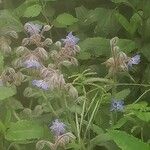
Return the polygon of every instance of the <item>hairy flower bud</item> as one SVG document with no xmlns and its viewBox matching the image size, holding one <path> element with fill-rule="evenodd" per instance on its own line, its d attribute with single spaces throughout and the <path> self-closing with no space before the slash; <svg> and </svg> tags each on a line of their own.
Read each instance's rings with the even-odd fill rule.
<svg viewBox="0 0 150 150">
<path fill-rule="evenodd" d="M 48 59 L 48 55 L 47 51 L 43 48 L 41 47 L 37 47 L 34 52 L 35 56 L 39 57 L 40 59 L 47 60 Z"/>
<path fill-rule="evenodd" d="M 44 47 L 45 46 L 49 46 L 53 43 L 52 39 L 48 38 L 43 42 Z"/>
<path fill-rule="evenodd" d="M 22 41 L 22 45 L 25 46 L 29 44 L 30 44 L 30 39 L 28 38 L 24 38 Z"/>
<path fill-rule="evenodd" d="M 25 53 L 29 53 L 29 49 L 23 46 L 19 46 L 16 50 L 16 54 L 19 56 L 21 56 L 25 54 Z"/>
<path fill-rule="evenodd" d="M 11 52 L 11 47 L 6 43 L 4 43 L 0 46 L 2 51 L 6 54 L 7 54 Z"/>
<path fill-rule="evenodd" d="M 119 39 L 118 37 L 115 37 L 111 39 L 110 42 L 111 47 L 112 47 L 116 46 Z"/>
<path fill-rule="evenodd" d="M 51 27 L 50 25 L 46 25 L 44 26 L 42 31 L 48 31 L 52 28 Z"/>
<path fill-rule="evenodd" d="M 16 31 L 10 31 L 9 34 L 10 36 L 16 39 L 18 38 L 18 35 Z"/>
<path fill-rule="evenodd" d="M 62 45 L 60 41 L 58 41 L 54 44 L 59 48 L 61 48 L 61 44 Z"/>
</svg>

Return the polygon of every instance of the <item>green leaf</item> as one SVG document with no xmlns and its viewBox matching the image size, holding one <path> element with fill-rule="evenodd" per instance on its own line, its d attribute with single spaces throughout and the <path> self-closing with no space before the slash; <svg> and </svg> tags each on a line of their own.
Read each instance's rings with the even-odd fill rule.
<svg viewBox="0 0 150 150">
<path fill-rule="evenodd" d="M 0 101 L 4 100 L 15 95 L 16 93 L 16 88 L 14 87 L 5 87 L 1 86 L 0 89 Z"/>
<path fill-rule="evenodd" d="M 133 34 L 135 33 L 139 26 L 141 26 L 142 22 L 142 18 L 138 15 L 141 14 L 142 17 L 142 12 L 139 11 L 138 13 L 134 13 L 132 17 L 130 19 L 130 33 Z"/>
<path fill-rule="evenodd" d="M 137 46 L 135 42 L 131 40 L 127 39 L 119 39 L 118 43 L 117 44 L 121 50 L 125 52 L 126 53 L 128 53 L 133 51 L 138 48 L 137 47 Z"/>
<path fill-rule="evenodd" d="M 80 22 L 81 20 L 81 23 L 85 21 L 88 14 L 88 10 L 83 6 L 79 6 L 81 7 L 76 7 L 75 9 L 76 15 L 79 20 Z"/>
<path fill-rule="evenodd" d="M 97 24 L 94 30 L 94 32 L 104 37 L 116 36 L 116 34 L 119 30 L 120 29 L 120 25 L 117 20 L 115 16 L 116 12 L 115 10 L 109 9 L 99 8 L 96 8 L 94 11 L 96 17 L 97 15 Z"/>
<path fill-rule="evenodd" d="M 108 133 L 114 141 L 118 146 L 120 148 L 122 149 L 120 150 L 148 150 L 150 149 L 149 145 L 145 143 L 131 135 L 130 135 L 123 131 L 111 130 L 113 131 L 109 131 Z"/>
<path fill-rule="evenodd" d="M 150 60 L 150 51 L 149 53 L 150 48 L 150 44 L 145 44 L 147 45 L 144 45 L 142 49 L 141 50 L 141 51 L 145 57 L 146 57 L 149 62 Z"/>
<path fill-rule="evenodd" d="M 130 93 L 130 89 L 125 89 L 121 91 L 116 94 L 115 97 L 117 99 L 125 99 Z"/>
<path fill-rule="evenodd" d="M 65 13 L 58 15 L 56 19 L 57 22 L 63 25 L 71 25 L 77 22 L 78 20 L 78 19 L 69 14 Z"/>
<path fill-rule="evenodd" d="M 136 116 L 143 121 L 148 122 L 150 121 L 150 112 L 145 112 L 135 111 L 135 116 Z"/>
<path fill-rule="evenodd" d="M 0 121 L 0 133 L 4 133 L 6 129 L 4 124 Z"/>
<path fill-rule="evenodd" d="M 142 111 L 143 109 L 143 112 L 146 108 L 148 104 L 147 102 L 143 101 L 142 102 L 130 104 L 128 105 L 126 105 L 126 109 L 129 110 L 141 110 Z"/>
<path fill-rule="evenodd" d="M 27 9 L 25 11 L 23 16 L 28 18 L 33 17 L 35 17 L 39 15 L 42 9 L 41 5 L 37 4 L 27 7 Z"/>
<path fill-rule="evenodd" d="M 78 59 L 85 60 L 90 59 L 91 58 L 91 54 L 87 52 L 83 52 L 85 51 L 82 52 L 82 51 L 78 54 L 77 58 L 78 56 Z"/>
<path fill-rule="evenodd" d="M 108 141 L 110 140 L 110 138 L 108 134 L 102 133 L 101 134 L 92 139 L 91 138 L 90 145 L 90 149 L 92 149 L 97 145 L 102 145 Z"/>
<path fill-rule="evenodd" d="M 12 30 L 16 30 L 14 31 L 19 32 L 23 30 L 23 28 L 22 24 L 19 19 L 15 16 L 14 16 L 12 12 L 7 10 L 0 10 L 0 20 L 3 20 L 1 21 L 0 22 L 0 31 L 2 32 L 4 29 L 5 33 L 8 29 Z"/>
<path fill-rule="evenodd" d="M 21 120 L 19 121 L 11 124 L 5 135 L 5 139 L 9 141 L 22 142 L 28 140 L 38 139 L 43 137 L 44 132 L 44 128 L 38 124 L 36 123 L 38 122 L 29 121 L 25 120 Z"/>
<path fill-rule="evenodd" d="M 126 31 L 130 33 L 130 24 L 128 20 L 121 14 L 119 13 L 114 14 L 116 15 L 116 18 L 118 21 L 123 27 Z"/>
<path fill-rule="evenodd" d="M 79 43 L 80 48 L 81 46 L 81 51 L 88 52 L 92 55 L 97 56 L 97 57 L 101 55 L 106 55 L 110 53 L 110 51 L 109 40 L 104 38 L 99 37 L 96 37 L 92 38 L 88 38 L 83 41 Z"/>
</svg>

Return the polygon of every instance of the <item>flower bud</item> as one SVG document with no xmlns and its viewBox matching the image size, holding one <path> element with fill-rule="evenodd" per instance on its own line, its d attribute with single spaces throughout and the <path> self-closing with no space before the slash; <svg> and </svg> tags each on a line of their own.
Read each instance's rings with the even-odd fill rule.
<svg viewBox="0 0 150 150">
<path fill-rule="evenodd" d="M 3 43 L 1 46 L 1 50 L 5 53 L 7 54 L 11 52 L 11 48 L 7 43 Z"/>
<path fill-rule="evenodd" d="M 21 56 L 27 52 L 29 52 L 29 51 L 26 47 L 22 46 L 19 46 L 16 50 L 16 54 L 19 56 Z"/>
<path fill-rule="evenodd" d="M 37 47 L 35 51 L 35 55 L 38 57 L 42 58 L 43 60 L 47 60 L 48 59 L 48 55 L 47 51 L 43 48 L 41 47 Z"/>
<path fill-rule="evenodd" d="M 30 44 L 30 39 L 28 38 L 24 38 L 22 41 L 22 45 L 25 46 L 29 44 Z"/>
<path fill-rule="evenodd" d="M 76 44 L 74 48 L 76 52 L 80 52 L 81 48 L 77 45 Z"/>
<path fill-rule="evenodd" d="M 111 47 L 112 47 L 116 46 L 119 39 L 118 37 L 115 37 L 111 39 L 110 42 Z"/>
<path fill-rule="evenodd" d="M 67 84 L 66 86 L 68 89 L 69 95 L 74 98 L 78 98 L 78 92 L 76 88 L 71 84 Z"/>
<path fill-rule="evenodd" d="M 58 41 L 54 44 L 59 48 L 61 48 L 61 44 L 62 45 L 60 41 Z"/>
<path fill-rule="evenodd" d="M 43 42 L 44 46 L 49 46 L 53 43 L 52 39 L 48 38 Z"/>
<path fill-rule="evenodd" d="M 72 65 L 73 64 L 69 61 L 67 60 L 60 63 L 63 64 L 61 65 L 68 67 Z"/>
<path fill-rule="evenodd" d="M 16 31 L 10 31 L 9 34 L 10 36 L 16 39 L 18 38 L 18 35 Z"/>
<path fill-rule="evenodd" d="M 43 31 L 48 31 L 52 28 L 51 27 L 50 25 L 46 25 L 43 27 Z"/>
</svg>

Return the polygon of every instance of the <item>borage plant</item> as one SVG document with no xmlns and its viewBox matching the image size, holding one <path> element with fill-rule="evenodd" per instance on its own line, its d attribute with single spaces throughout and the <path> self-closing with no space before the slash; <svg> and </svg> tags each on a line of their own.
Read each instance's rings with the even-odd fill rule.
<svg viewBox="0 0 150 150">
<path fill-rule="evenodd" d="M 45 32 L 49 32 L 52 27 L 48 25 L 41 25 L 29 22 L 24 25 L 24 29 L 28 36 L 22 40 L 22 44 L 13 51 L 11 51 L 10 44 L 10 36 L 17 38 L 17 32 L 11 31 L 1 36 L 1 55 L 0 59 L 1 66 L 0 89 L 0 101 L 1 113 L 0 128 L 1 138 L 0 145 L 2 150 L 9 150 L 13 148 L 19 150 L 31 148 L 41 150 L 47 147 L 52 150 L 65 149 L 88 150 L 105 148 L 108 149 L 121 149 L 125 150 L 134 149 L 140 149 L 149 150 L 146 137 L 144 137 L 144 129 L 149 119 L 149 112 L 150 108 L 146 102 L 140 100 L 150 89 L 147 89 L 139 98 L 128 104 L 125 101 L 130 92 L 129 88 L 120 90 L 119 86 L 140 86 L 149 87 L 149 85 L 132 83 L 131 84 L 119 83 L 120 75 L 126 74 L 135 82 L 130 73 L 136 65 L 140 63 L 140 54 L 130 57 L 122 51 L 117 45 L 119 38 L 115 37 L 110 40 L 111 57 L 103 63 L 108 67 L 108 75 L 103 78 L 98 77 L 96 73 L 88 69 L 80 73 L 69 76 L 66 72 L 73 65 L 77 66 L 78 62 L 75 56 L 81 51 L 78 45 L 79 39 L 71 32 L 63 39 L 54 43 L 52 39 L 45 37 Z M 129 134 L 130 130 L 137 138 Z"/>
</svg>

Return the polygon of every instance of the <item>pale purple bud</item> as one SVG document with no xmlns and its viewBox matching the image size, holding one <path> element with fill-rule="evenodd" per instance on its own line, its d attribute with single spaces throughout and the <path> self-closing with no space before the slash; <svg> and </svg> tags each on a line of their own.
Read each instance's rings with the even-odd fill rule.
<svg viewBox="0 0 150 150">
<path fill-rule="evenodd" d="M 116 100 L 114 99 L 111 104 L 111 111 L 123 111 L 124 109 L 124 101 L 122 100 Z"/>
<path fill-rule="evenodd" d="M 69 47 L 67 46 L 72 47 L 74 48 L 75 45 L 79 42 L 79 38 L 78 38 L 74 36 L 73 35 L 71 31 L 66 37 L 66 39 L 62 39 L 62 40 L 65 44 L 65 47 Z"/>
<path fill-rule="evenodd" d="M 31 37 L 33 34 L 39 34 L 41 32 L 42 26 L 42 25 L 31 23 L 33 22 L 28 22 L 24 25 L 24 29 L 30 34 Z"/>
<path fill-rule="evenodd" d="M 49 88 L 49 86 L 47 82 L 43 80 L 33 80 L 32 83 L 33 86 L 38 86 L 36 87 L 40 88 L 44 90 L 48 90 Z"/>
<path fill-rule="evenodd" d="M 57 118 L 52 124 L 52 126 L 50 126 L 51 131 L 52 131 L 55 136 L 59 136 L 65 133 L 66 131 L 66 125 L 62 122 L 60 122 Z"/>
<path fill-rule="evenodd" d="M 33 59 L 29 59 L 25 61 L 24 60 L 23 66 L 27 68 L 36 68 L 36 69 L 41 67 L 41 65 L 37 60 Z"/>
<path fill-rule="evenodd" d="M 134 56 L 129 60 L 128 65 L 130 67 L 132 67 L 133 64 L 139 64 L 140 62 L 140 54 L 139 56 L 138 54 Z"/>
</svg>

